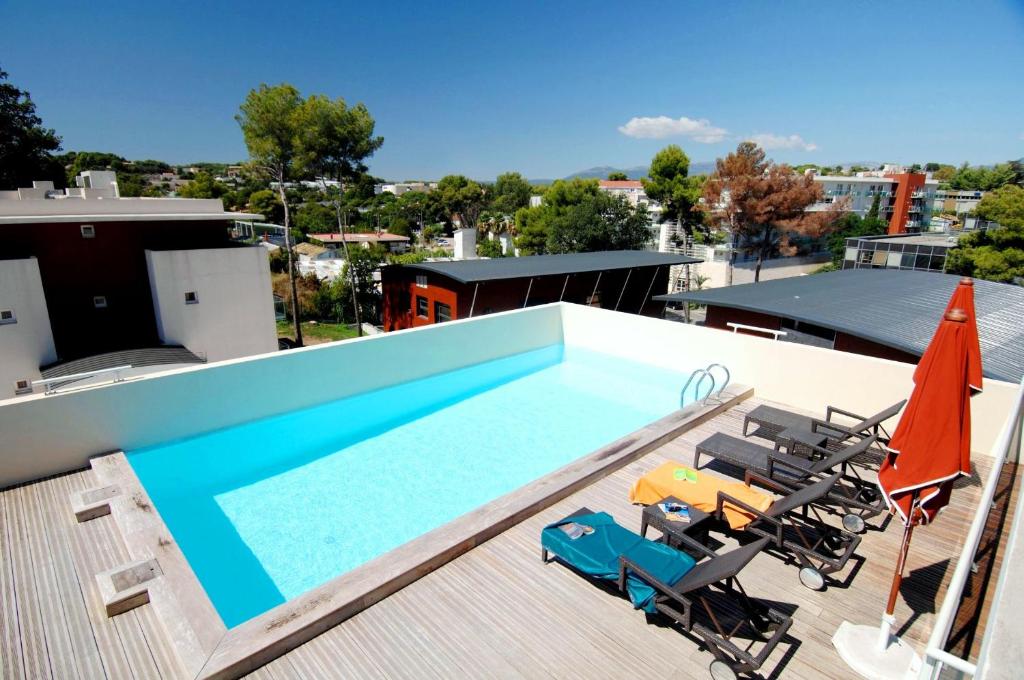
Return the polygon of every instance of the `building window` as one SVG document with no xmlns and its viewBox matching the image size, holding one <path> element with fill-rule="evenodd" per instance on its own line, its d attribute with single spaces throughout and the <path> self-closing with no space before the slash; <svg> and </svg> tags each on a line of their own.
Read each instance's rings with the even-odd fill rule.
<svg viewBox="0 0 1024 680">
<path fill-rule="evenodd" d="M 98 309 L 102 309 L 107 307 L 107 300 L 105 296 L 93 296 L 93 302 L 94 308 Z"/>
<path fill-rule="evenodd" d="M 199 303 L 197 292 L 193 291 L 189 291 L 184 293 L 185 300 L 185 304 L 198 304 Z"/>
<path fill-rule="evenodd" d="M 81 225 L 80 229 L 82 237 L 85 238 L 90 239 L 95 237 L 95 227 L 92 225 Z"/>
<path fill-rule="evenodd" d="M 416 275 L 416 286 L 422 288 L 427 288 L 427 275 Z"/>
<path fill-rule="evenodd" d="M 13 310 L 0 310 L 0 325 L 9 324 L 13 324 L 17 323 L 16 317 Z"/>
<path fill-rule="evenodd" d="M 419 318 L 428 318 L 428 302 L 426 298 L 422 296 L 416 296 L 416 313 Z"/>
<path fill-rule="evenodd" d="M 449 305 L 439 302 L 434 302 L 434 309 L 435 323 L 447 322 L 451 320 L 451 309 Z"/>
<path fill-rule="evenodd" d="M 15 395 L 31 394 L 33 390 L 31 383 L 28 379 L 19 379 L 14 382 L 14 391 Z"/>
</svg>

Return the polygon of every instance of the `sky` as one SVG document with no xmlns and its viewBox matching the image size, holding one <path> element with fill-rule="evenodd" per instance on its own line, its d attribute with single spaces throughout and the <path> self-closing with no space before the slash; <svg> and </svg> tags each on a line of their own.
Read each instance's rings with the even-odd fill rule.
<svg viewBox="0 0 1024 680">
<path fill-rule="evenodd" d="M 557 178 L 594 166 L 644 166 L 666 144 L 679 144 L 694 161 L 713 161 L 747 138 L 760 142 L 775 161 L 792 163 L 912 162 L 991 163 L 1024 156 L 1024 0 L 899 2 L 576 2 L 346 2 L 323 0 L 296 2 L 73 2 L 0 1 L 0 65 L 14 85 L 30 91 L 45 124 L 63 136 L 65 150 L 109 151 L 131 159 L 154 158 L 173 163 L 244 160 L 247 151 L 234 116 L 248 91 L 262 83 L 292 83 L 305 95 L 318 93 L 366 104 L 386 142 L 370 163 L 371 173 L 390 180 L 433 179 L 453 172 L 484 180 L 513 169 L 530 178 Z"/>
</svg>

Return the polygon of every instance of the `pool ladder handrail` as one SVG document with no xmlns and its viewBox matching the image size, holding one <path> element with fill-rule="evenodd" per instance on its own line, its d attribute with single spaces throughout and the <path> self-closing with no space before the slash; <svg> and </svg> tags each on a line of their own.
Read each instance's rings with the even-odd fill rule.
<svg viewBox="0 0 1024 680">
<path fill-rule="evenodd" d="M 691 373 L 680 394 L 680 407 L 685 406 L 685 395 L 687 390 L 695 377 L 700 376 L 694 388 L 695 401 L 701 401 L 705 406 L 713 394 L 719 397 L 728 385 L 731 379 L 731 374 L 729 370 L 725 365 L 718 363 L 711 363 L 707 367 L 695 370 Z M 718 368 L 725 372 L 725 379 L 720 389 L 715 393 L 716 381 L 712 371 L 713 368 Z M 710 388 L 702 401 L 698 398 L 700 386 L 706 379 L 710 379 L 711 383 Z"/>
</svg>

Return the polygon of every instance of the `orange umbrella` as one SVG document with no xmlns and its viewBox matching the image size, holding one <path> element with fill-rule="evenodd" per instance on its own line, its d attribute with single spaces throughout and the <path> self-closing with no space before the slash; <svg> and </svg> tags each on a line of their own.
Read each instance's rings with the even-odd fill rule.
<svg viewBox="0 0 1024 680">
<path fill-rule="evenodd" d="M 962 308 L 953 308 L 945 313 L 933 338 L 920 361 L 914 375 L 915 386 L 899 424 L 888 446 L 890 453 L 879 469 L 878 483 L 891 510 L 899 514 L 905 525 L 904 536 L 881 630 L 879 645 L 884 651 L 889 642 L 894 610 L 914 526 L 930 522 L 949 501 L 954 479 L 970 475 L 970 449 L 971 435 L 970 404 L 972 372 L 977 376 L 976 385 L 981 386 L 980 354 L 974 355 L 971 347 L 978 334 L 970 329 L 974 322 Z"/>
<path fill-rule="evenodd" d="M 973 281 L 970 277 L 962 277 L 947 305 L 946 312 L 959 308 L 967 314 L 968 354 L 968 381 L 972 389 L 977 392 L 981 392 L 983 387 L 980 345 L 975 313 Z M 917 378 L 915 373 L 915 383 Z"/>
<path fill-rule="evenodd" d="M 917 524 L 930 522 L 948 501 L 952 482 L 957 476 L 970 474 L 970 441 L 971 431 L 969 398 L 971 394 L 969 375 L 972 370 L 969 349 L 970 333 L 967 313 L 958 308 L 947 312 L 915 371 L 915 387 L 902 418 L 888 445 L 890 452 L 879 471 L 878 483 L 891 508 L 899 514 L 905 523 Z"/>
</svg>

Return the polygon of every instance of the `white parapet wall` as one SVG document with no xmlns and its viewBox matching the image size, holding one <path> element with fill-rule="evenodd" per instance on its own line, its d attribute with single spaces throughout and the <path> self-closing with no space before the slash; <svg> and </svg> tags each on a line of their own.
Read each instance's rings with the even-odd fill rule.
<svg viewBox="0 0 1024 680">
<path fill-rule="evenodd" d="M 145 251 L 159 336 L 164 343 L 182 345 L 211 362 L 271 352 L 278 348 L 269 266 L 266 250 L 258 247 L 161 251 Z"/>
<path fill-rule="evenodd" d="M 912 386 L 912 365 L 605 310 L 562 302 L 380 335 L 140 377 L 120 383 L 47 396 L 36 395 L 0 403 L 0 487 L 85 466 L 90 456 L 117 449 L 132 450 L 303 408 L 561 342 L 683 371 L 718 361 L 728 366 L 734 382 L 753 387 L 755 396 L 821 414 L 828 403 L 870 414 L 909 396 Z M 989 454 L 1012 405 L 1017 385 L 987 379 L 984 392 L 972 400 L 974 451 Z"/>
<path fill-rule="evenodd" d="M 92 455 L 119 449 L 131 450 L 296 410 L 561 342 L 561 308 L 555 304 L 373 336 L 143 376 L 122 382 L 51 395 L 36 395 L 0 402 L 0 487 L 86 466 Z"/>
<path fill-rule="evenodd" d="M 31 381 L 40 379 L 40 366 L 55 362 L 57 357 L 38 264 L 35 258 L 0 260 L 0 341 L 0 400 L 15 397 L 15 382 L 25 380 Z"/>
<path fill-rule="evenodd" d="M 590 307 L 566 305 L 563 311 L 565 343 L 633 358 L 685 372 L 715 362 L 727 365 L 734 382 L 752 386 L 756 396 L 823 415 L 827 404 L 870 416 L 911 394 L 914 365 L 821 348 L 634 315 L 626 315 Z M 986 378 L 984 392 L 972 398 L 972 449 L 988 456 L 1011 409 L 1018 385 Z M 888 423 L 890 433 L 896 423 Z"/>
</svg>

